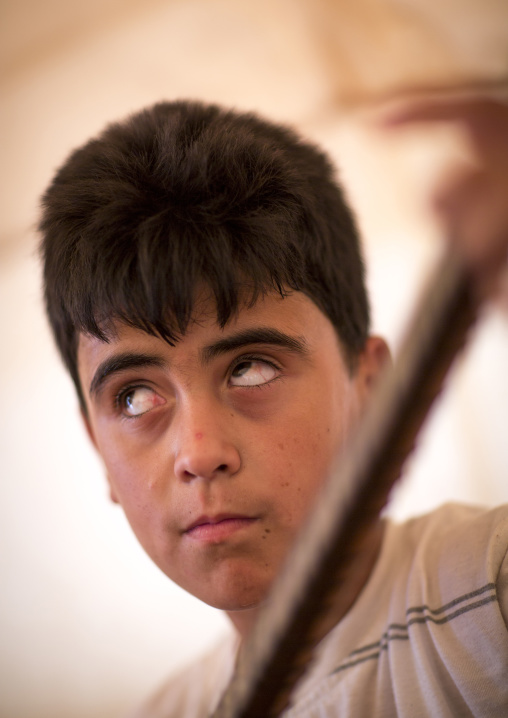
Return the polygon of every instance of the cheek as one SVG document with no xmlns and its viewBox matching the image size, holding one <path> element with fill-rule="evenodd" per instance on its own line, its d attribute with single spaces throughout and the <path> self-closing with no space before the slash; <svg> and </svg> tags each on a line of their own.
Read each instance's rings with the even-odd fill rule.
<svg viewBox="0 0 508 718">
<path fill-rule="evenodd" d="M 347 428 L 351 422 L 351 410 L 349 397 L 341 394 L 336 395 L 331 390 L 328 394 L 324 391 L 315 395 L 300 408 L 298 414 L 292 422 L 292 427 L 289 433 L 292 450 L 303 460 L 320 464 L 326 464 L 331 460 L 344 442 Z"/>
<path fill-rule="evenodd" d="M 122 506 L 131 524 L 135 521 L 137 514 L 145 519 L 157 504 L 157 499 L 163 488 L 161 477 L 166 473 L 158 451 L 147 451 L 136 442 L 130 441 L 123 436 L 109 434 L 103 434 L 103 441 L 99 443 L 99 451 L 103 460 L 109 482 L 116 497 Z"/>
<path fill-rule="evenodd" d="M 355 420 L 355 397 L 353 392 L 342 392 L 324 389 L 315 393 L 304 403 L 299 403 L 294 412 L 290 412 L 279 421 L 272 434 L 271 455 L 267 458 L 273 462 L 274 474 L 281 504 L 288 511 L 300 516 L 307 512 L 314 497 L 329 474 L 330 469 L 346 440 L 348 432 Z"/>
<path fill-rule="evenodd" d="M 277 498 L 277 503 L 284 518 L 284 523 L 299 525 L 303 516 L 308 512 L 319 489 L 328 475 L 329 468 L 340 443 L 329 425 L 312 422 L 301 422 L 289 432 L 281 431 L 279 435 L 275 435 L 271 453 L 266 457 L 271 467 L 265 472 L 273 477 L 269 489 Z"/>
<path fill-rule="evenodd" d="M 132 452 L 116 450 L 110 452 L 104 459 L 105 466 L 112 492 L 119 503 L 131 528 L 141 545 L 154 562 L 159 565 L 158 558 L 161 552 L 161 545 L 164 552 L 168 553 L 170 548 L 167 537 L 168 514 L 167 507 L 173 503 L 170 495 L 170 482 L 162 480 L 164 472 L 156 460 Z"/>
</svg>

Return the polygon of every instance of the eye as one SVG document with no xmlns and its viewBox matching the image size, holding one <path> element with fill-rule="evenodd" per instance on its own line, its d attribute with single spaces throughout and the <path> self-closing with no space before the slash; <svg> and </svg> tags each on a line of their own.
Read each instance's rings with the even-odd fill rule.
<svg viewBox="0 0 508 718">
<path fill-rule="evenodd" d="M 120 394 L 117 399 L 117 403 L 123 414 L 129 417 L 137 417 L 146 413 L 156 407 L 165 404 L 165 400 L 151 388 L 143 386 L 131 387 Z"/>
<path fill-rule="evenodd" d="M 258 386 L 268 383 L 277 377 L 279 373 L 276 367 L 270 363 L 266 361 L 255 359 L 242 360 L 236 365 L 231 373 L 230 382 L 233 386 Z"/>
</svg>

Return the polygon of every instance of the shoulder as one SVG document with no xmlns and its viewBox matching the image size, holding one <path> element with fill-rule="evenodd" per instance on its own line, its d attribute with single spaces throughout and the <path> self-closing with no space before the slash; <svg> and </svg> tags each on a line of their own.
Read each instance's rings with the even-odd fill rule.
<svg viewBox="0 0 508 718">
<path fill-rule="evenodd" d="M 408 597 L 413 592 L 420 596 L 423 590 L 422 581 L 426 583 L 424 593 L 433 595 L 433 601 L 463 601 L 471 607 L 494 601 L 498 606 L 505 624 L 508 625 L 508 506 L 504 505 L 489 510 L 458 504 L 447 504 L 427 515 L 410 520 L 405 524 L 392 526 L 392 543 L 403 544 L 408 551 Z"/>
<path fill-rule="evenodd" d="M 462 575 L 469 581 L 474 573 L 478 572 L 478 579 L 484 577 L 487 582 L 496 582 L 508 549 L 508 505 L 487 509 L 458 504 L 447 504 L 426 515 L 412 519 L 403 524 L 389 526 L 389 537 L 387 542 L 393 551 L 402 553 L 416 570 L 434 573 L 440 569 L 453 568 L 454 577 Z"/>
<path fill-rule="evenodd" d="M 449 504 L 426 515 L 399 524 L 388 521 L 380 557 L 364 590 L 351 610 L 331 632 L 320 648 L 311 674 L 297 692 L 289 717 L 407 714 L 417 716 L 440 715 L 444 704 L 457 708 L 457 716 L 466 704 L 471 708 L 471 715 L 500 715 L 499 708 L 507 703 L 508 642 L 506 629 L 508 624 L 508 507 L 485 510 L 467 506 Z"/>
<path fill-rule="evenodd" d="M 235 634 L 229 633 L 224 636 L 196 660 L 180 671 L 173 675 L 134 713 L 128 718 L 205 718 L 216 706 L 233 673 L 238 645 L 238 640 Z"/>
<path fill-rule="evenodd" d="M 486 537 L 490 534 L 492 529 L 498 530 L 504 528 L 508 537 L 508 504 L 490 508 L 458 503 L 447 503 L 426 514 L 412 518 L 401 524 L 394 524 L 394 528 L 398 528 L 406 531 L 419 533 L 429 528 L 436 529 L 441 533 L 445 534 L 451 531 L 474 527 L 475 531 L 479 529 Z"/>
</svg>

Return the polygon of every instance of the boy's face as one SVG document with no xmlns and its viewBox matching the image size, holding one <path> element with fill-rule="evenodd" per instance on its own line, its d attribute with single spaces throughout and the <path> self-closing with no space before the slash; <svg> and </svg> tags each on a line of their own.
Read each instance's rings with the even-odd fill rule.
<svg viewBox="0 0 508 718">
<path fill-rule="evenodd" d="M 162 571 L 178 584 L 207 603 L 231 612 L 257 606 L 263 600 L 336 454 L 367 397 L 382 354 L 370 339 L 353 378 L 348 371 L 333 325 L 309 298 L 298 292 L 284 298 L 271 293 L 249 308 L 244 308 L 222 329 L 216 324 L 214 303 L 204 298 L 197 303 L 194 318 L 182 339 L 173 348 L 162 340 L 124 325 L 117 325 L 117 335 L 108 343 L 83 335 L 80 339 L 78 358 L 80 376 L 88 408 L 87 428 L 104 462 L 114 499 L 121 504 L 140 543 Z"/>
</svg>

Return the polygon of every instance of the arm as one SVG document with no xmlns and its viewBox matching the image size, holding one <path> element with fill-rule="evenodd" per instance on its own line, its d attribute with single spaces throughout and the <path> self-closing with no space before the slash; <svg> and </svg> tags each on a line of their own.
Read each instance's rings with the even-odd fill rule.
<svg viewBox="0 0 508 718">
<path fill-rule="evenodd" d="M 506 263 L 508 238 L 508 94 L 504 101 L 482 97 L 447 97 L 415 102 L 382 120 L 383 127 L 395 132 L 409 126 L 425 124 L 430 128 L 439 123 L 452 123 L 463 132 L 473 162 L 450 168 L 431 199 L 433 207 L 441 220 L 447 237 L 465 257 L 476 275 L 481 293 L 489 295 L 497 294 L 504 307 L 508 310 L 508 284 Z"/>
</svg>

